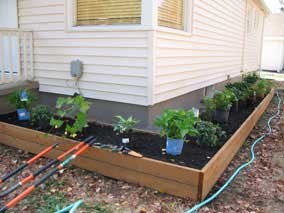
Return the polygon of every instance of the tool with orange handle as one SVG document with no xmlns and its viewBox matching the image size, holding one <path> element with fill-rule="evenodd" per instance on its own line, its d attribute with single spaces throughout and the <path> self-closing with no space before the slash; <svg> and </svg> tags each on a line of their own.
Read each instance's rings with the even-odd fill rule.
<svg viewBox="0 0 284 213">
<path fill-rule="evenodd" d="M 23 186 L 33 180 L 39 175 L 44 172 L 48 169 L 52 167 L 54 165 L 63 161 L 66 156 L 78 150 L 84 145 L 88 143 L 95 137 L 91 136 L 89 137 L 75 146 L 71 148 L 67 151 L 55 159 L 51 161 L 47 164 L 39 169 L 35 172 L 17 183 L 5 191 L 1 193 L 0 194 L 0 198 L 4 197 L 8 195 L 20 187 Z"/>
<path fill-rule="evenodd" d="M 59 165 L 46 174 L 33 185 L 32 185 L 25 190 L 25 191 L 20 194 L 15 198 L 9 202 L 3 207 L 0 209 L 0 213 L 3 213 L 12 208 L 18 203 L 26 197 L 32 192 L 39 186 L 42 184 L 52 176 L 61 170 L 74 160 L 74 159 L 80 155 L 96 142 L 96 139 L 93 139 L 92 141 L 85 145 L 79 150 L 74 154 L 68 158 Z"/>
<path fill-rule="evenodd" d="M 45 149 L 41 152 L 26 162 L 16 169 L 0 178 L 0 184 L 4 183 L 6 181 L 17 174 L 23 170 L 27 167 L 34 163 L 36 161 L 43 156 L 48 153 L 52 150 L 56 148 L 58 144 L 57 144 L 50 146 Z"/>
</svg>

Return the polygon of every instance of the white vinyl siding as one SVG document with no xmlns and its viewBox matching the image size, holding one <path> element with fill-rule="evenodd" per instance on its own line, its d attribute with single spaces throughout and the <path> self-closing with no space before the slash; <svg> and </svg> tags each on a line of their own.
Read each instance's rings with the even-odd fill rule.
<svg viewBox="0 0 284 213">
<path fill-rule="evenodd" d="M 243 70 L 246 72 L 255 71 L 259 69 L 260 67 L 261 61 L 261 52 L 262 44 L 263 22 L 264 16 L 262 12 L 252 3 L 254 2 L 249 2 L 249 3 L 248 7 L 253 8 L 253 14 L 251 18 L 250 24 L 251 24 L 250 30 L 246 33 L 245 41 L 244 58 L 244 66 Z M 258 15 L 259 15 L 258 21 L 258 25 L 257 26 L 255 22 L 258 20 L 254 17 Z"/>
<path fill-rule="evenodd" d="M 19 20 L 20 28 L 33 30 L 34 40 L 34 64 L 36 75 L 40 85 L 40 91 L 54 93 L 71 95 L 76 91 L 74 82 L 69 73 L 71 60 L 80 59 L 84 65 L 84 73 L 80 81 L 79 85 L 84 96 L 91 98 L 143 105 L 148 105 L 149 84 L 148 57 L 148 46 L 149 34 L 147 31 L 115 32 L 83 32 L 69 33 L 65 32 L 64 0 L 48 0 L 44 1 L 32 0 L 19 0 Z"/>
<path fill-rule="evenodd" d="M 40 91 L 71 95 L 76 91 L 74 82 L 69 73 L 69 65 L 72 60 L 79 59 L 84 63 L 84 74 L 79 84 L 83 95 L 90 98 L 142 105 L 152 105 L 226 80 L 241 75 L 241 71 L 254 71 L 258 69 L 260 56 L 263 12 L 259 10 L 252 0 L 248 0 L 255 11 L 259 12 L 259 24 L 255 29 L 253 22 L 251 31 L 247 32 L 247 21 L 245 17 L 247 12 L 246 1 L 240 0 L 234 1 L 230 0 L 188 1 L 193 3 L 193 10 L 190 14 L 190 33 L 163 27 L 152 28 L 151 23 L 156 27 L 157 22 L 148 19 L 157 16 L 153 13 L 149 18 L 142 15 L 142 26 L 143 20 L 147 20 L 146 29 L 123 29 L 105 28 L 99 29 L 95 28 L 90 31 L 70 31 L 66 31 L 65 0 L 19 0 L 19 20 L 20 28 L 32 30 L 34 39 L 34 67 L 40 86 Z M 154 7 L 153 2 L 142 0 L 145 5 Z"/>
<path fill-rule="evenodd" d="M 157 42 L 156 53 L 156 63 L 154 76 L 154 102 L 157 103 L 218 83 L 227 80 L 228 76 L 232 78 L 240 75 L 245 66 L 248 72 L 258 70 L 260 49 L 261 27 L 249 36 L 246 35 L 244 44 L 244 35 L 246 28 L 246 18 L 245 20 L 246 6 L 245 1 L 237 1 L 225 0 L 223 1 L 215 0 L 209 1 L 194 1 L 193 12 L 193 31 L 192 36 L 162 31 L 157 31 L 156 44 Z"/>
</svg>

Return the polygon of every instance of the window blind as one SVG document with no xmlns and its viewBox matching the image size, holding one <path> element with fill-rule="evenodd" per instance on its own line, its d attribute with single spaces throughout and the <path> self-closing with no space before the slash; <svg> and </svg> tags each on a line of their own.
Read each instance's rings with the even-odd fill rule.
<svg viewBox="0 0 284 213">
<path fill-rule="evenodd" d="M 180 29 L 183 30 L 184 28 L 184 0 L 160 0 L 159 5 L 159 14 L 158 16 L 159 20 L 159 25 L 162 26 L 176 29 Z"/>
<path fill-rule="evenodd" d="M 141 0 L 77 0 L 77 25 L 106 25 L 127 24 L 141 24 Z"/>
</svg>

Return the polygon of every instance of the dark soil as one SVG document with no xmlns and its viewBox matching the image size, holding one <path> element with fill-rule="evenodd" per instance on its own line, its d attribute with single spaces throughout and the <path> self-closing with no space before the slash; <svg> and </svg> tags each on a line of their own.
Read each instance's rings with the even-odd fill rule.
<svg viewBox="0 0 284 213">
<path fill-rule="evenodd" d="M 192 138 L 184 144 L 182 155 L 174 157 L 165 153 L 166 139 L 156 134 L 136 131 L 135 131 L 130 134 L 131 142 L 128 147 L 146 157 L 172 163 L 197 169 L 202 169 L 207 163 L 216 153 L 220 148 L 213 148 L 201 147 L 196 144 Z M 121 146 L 121 136 L 116 134 L 113 130 L 113 127 L 100 124 L 94 122 L 89 124 L 89 127 L 85 129 L 83 134 L 78 136 L 77 140 L 80 140 L 88 136 L 93 135 L 97 136 L 97 141 L 102 144 L 107 144 Z M 228 124 L 220 124 L 223 130 L 227 132 L 227 137 L 221 140 L 225 143 L 253 111 L 255 107 L 251 104 L 249 104 L 245 107 L 241 106 L 238 112 L 231 112 Z M 18 121 L 16 113 L 12 113 L 4 115 L 0 115 L 0 121 L 32 129 L 39 130 L 62 136 L 65 132 L 61 129 L 53 130 L 48 129 L 42 130 L 31 125 L 30 122 L 22 121 Z M 255 105 L 259 104 L 260 100 L 255 104 Z"/>
</svg>

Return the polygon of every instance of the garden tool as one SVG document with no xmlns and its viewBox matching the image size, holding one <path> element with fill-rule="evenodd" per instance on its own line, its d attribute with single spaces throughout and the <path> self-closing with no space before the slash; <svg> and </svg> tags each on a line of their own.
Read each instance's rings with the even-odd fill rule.
<svg viewBox="0 0 284 213">
<path fill-rule="evenodd" d="M 32 174 L 20 181 L 10 188 L 8 189 L 4 192 L 0 194 L 0 198 L 6 196 L 14 191 L 20 187 L 23 186 L 33 180 L 39 175 L 44 172 L 51 167 L 56 164 L 63 161 L 64 158 L 71 153 L 80 149 L 84 144 L 87 144 L 95 137 L 91 136 L 89 137 L 75 146 L 71 148 L 67 151 L 55 159 L 51 161 L 46 165 L 42 167 L 38 170 Z"/>
<path fill-rule="evenodd" d="M 84 152 L 97 141 L 94 138 L 92 141 L 86 144 L 81 148 L 74 154 L 68 158 L 56 167 L 46 174 L 34 184 L 29 187 L 23 192 L 9 202 L 3 207 L 0 209 L 0 213 L 3 213 L 12 208 L 18 203 L 26 197 L 51 177 L 55 174 L 62 170 L 64 168 L 80 155 Z"/>
<path fill-rule="evenodd" d="M 20 172 L 32 164 L 37 160 L 52 150 L 56 148 L 58 144 L 56 144 L 51 146 L 50 146 L 35 156 L 31 159 L 26 162 L 16 169 L 0 178 L 0 184 L 3 183 Z"/>
</svg>

